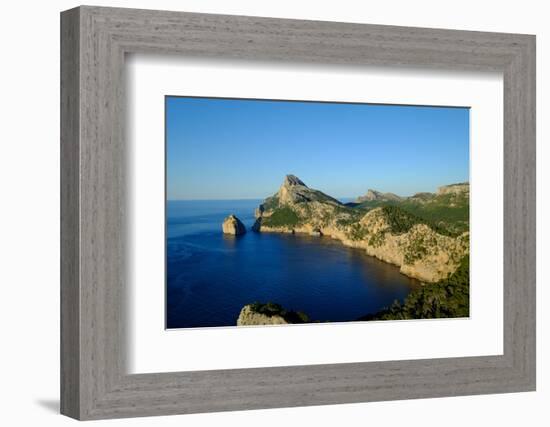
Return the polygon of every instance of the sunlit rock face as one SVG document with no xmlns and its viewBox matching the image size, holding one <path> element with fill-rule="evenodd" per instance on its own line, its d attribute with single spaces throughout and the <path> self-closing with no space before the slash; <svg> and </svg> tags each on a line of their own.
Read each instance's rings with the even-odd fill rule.
<svg viewBox="0 0 550 427">
<path fill-rule="evenodd" d="M 469 227 L 449 228 L 443 223 L 436 223 L 411 213 L 410 209 L 420 206 L 424 209 L 457 209 L 469 206 L 469 184 L 463 183 L 440 187 L 437 193 L 420 193 L 411 197 L 401 197 L 391 193 L 382 193 L 372 190 L 360 198 L 363 202 L 352 205 L 346 205 L 320 191 L 310 188 L 295 175 L 287 175 L 279 189 L 273 196 L 267 198 L 255 211 L 256 221 L 252 230 L 259 232 L 290 233 L 304 233 L 309 235 L 340 240 L 344 245 L 364 249 L 368 254 L 386 262 L 399 266 L 402 273 L 425 282 L 437 282 L 457 270 L 462 258 L 469 253 Z"/>
<path fill-rule="evenodd" d="M 230 215 L 225 218 L 222 225 L 222 229 L 224 234 L 235 235 L 241 235 L 246 233 L 246 229 L 243 223 L 234 215 Z"/>
</svg>

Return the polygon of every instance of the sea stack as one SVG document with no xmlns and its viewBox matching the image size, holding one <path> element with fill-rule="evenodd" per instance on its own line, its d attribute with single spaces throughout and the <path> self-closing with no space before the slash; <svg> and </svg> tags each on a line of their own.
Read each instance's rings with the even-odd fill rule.
<svg viewBox="0 0 550 427">
<path fill-rule="evenodd" d="M 235 215 L 232 214 L 225 218 L 222 225 L 222 229 L 224 234 L 237 235 L 241 235 L 246 233 L 246 229 L 244 225 Z"/>
</svg>

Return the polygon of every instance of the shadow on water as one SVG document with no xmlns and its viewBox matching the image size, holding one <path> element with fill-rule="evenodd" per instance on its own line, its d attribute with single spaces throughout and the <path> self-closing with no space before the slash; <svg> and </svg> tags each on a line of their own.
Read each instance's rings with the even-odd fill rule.
<svg viewBox="0 0 550 427">
<path fill-rule="evenodd" d="M 250 233 L 252 231 L 248 231 L 247 233 L 239 235 L 235 235 L 221 234 L 220 237 L 223 243 L 223 247 L 226 249 L 235 250 L 233 249 L 237 248 L 240 241 L 246 238 L 246 234 Z"/>
</svg>

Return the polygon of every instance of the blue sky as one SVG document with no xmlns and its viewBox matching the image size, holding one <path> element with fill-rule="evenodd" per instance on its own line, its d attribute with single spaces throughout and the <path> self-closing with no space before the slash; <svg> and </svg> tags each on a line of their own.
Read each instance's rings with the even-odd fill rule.
<svg viewBox="0 0 550 427">
<path fill-rule="evenodd" d="M 469 108 L 459 108 L 358 104 L 218 99 L 209 98 L 166 97 L 167 198 L 172 200 L 215 199 L 262 199 L 276 192 L 286 174 L 295 174 L 308 185 L 335 197 L 355 197 L 365 193 L 370 188 L 406 196 L 421 191 L 435 191 L 437 186 L 469 180 Z"/>
</svg>

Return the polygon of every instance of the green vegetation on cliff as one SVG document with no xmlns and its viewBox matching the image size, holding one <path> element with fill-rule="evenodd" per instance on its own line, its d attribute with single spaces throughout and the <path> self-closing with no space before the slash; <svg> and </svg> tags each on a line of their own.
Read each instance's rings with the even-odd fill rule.
<svg viewBox="0 0 550 427">
<path fill-rule="evenodd" d="M 271 227 L 292 227 L 296 226 L 301 223 L 300 218 L 297 214 L 291 207 L 284 206 L 274 210 L 272 214 L 262 219 L 262 224 Z"/>
<path fill-rule="evenodd" d="M 381 207 L 389 223 L 391 232 L 395 234 L 407 233 L 415 224 L 424 224 L 441 235 L 455 237 L 468 230 L 469 209 L 468 198 L 455 197 L 451 200 L 462 200 L 459 204 L 446 204 L 454 195 L 448 194 L 437 197 L 437 203 L 423 204 L 412 201 L 372 201 L 350 206 L 342 205 L 333 205 L 330 210 L 318 218 L 320 225 L 325 226 L 333 220 L 340 226 L 352 226 L 350 237 L 355 240 L 359 240 L 365 237 L 365 233 L 358 223 L 362 216 L 370 210 L 376 207 Z M 309 210 L 308 202 L 303 201 L 297 202 L 302 208 L 306 217 L 302 219 L 293 208 L 285 205 L 279 205 L 275 196 L 266 200 L 262 206 L 264 210 L 272 212 L 270 216 L 264 216 L 261 221 L 263 225 L 271 227 L 296 227 L 306 220 L 313 216 Z"/>
<path fill-rule="evenodd" d="M 414 214 L 401 207 L 388 205 L 381 208 L 389 223 L 391 232 L 397 234 L 406 233 L 415 225 L 420 224 L 424 224 L 428 226 L 433 230 L 439 234 L 454 237 L 456 237 L 456 233 L 451 232 L 444 227 L 436 224 L 431 221 Z"/>
<path fill-rule="evenodd" d="M 469 317 L 469 257 L 465 256 L 461 261 L 459 268 L 447 278 L 431 284 L 425 284 L 420 288 L 410 293 L 405 299 L 403 303 L 396 301 L 388 308 L 377 313 L 365 316 L 357 320 L 392 320 L 438 318 L 446 318 Z"/>
<path fill-rule="evenodd" d="M 443 227 L 435 224 L 425 219 L 415 215 L 397 206 L 390 205 L 381 207 L 382 213 L 388 224 L 388 231 L 394 234 L 399 234 L 408 233 L 416 224 L 423 224 L 427 226 L 437 233 L 441 235 L 452 237 L 456 237 L 458 235 Z M 383 243 L 384 239 L 385 231 L 382 231 L 375 234 L 371 234 L 366 226 L 359 222 L 357 215 L 349 215 L 349 221 L 338 221 L 339 225 L 349 226 L 348 233 L 349 238 L 356 241 L 369 237 L 369 245 L 378 246 Z M 355 210 L 356 208 L 347 208 Z"/>
<path fill-rule="evenodd" d="M 465 183 L 440 187 L 437 193 L 418 193 L 411 197 L 402 197 L 389 193 L 383 193 L 372 190 L 358 199 L 357 203 L 342 204 L 333 198 L 317 190 L 307 187 L 305 183 L 293 175 L 287 175 L 277 193 L 266 199 L 255 212 L 256 220 L 253 229 L 258 232 L 294 232 L 328 236 L 340 240 L 346 245 L 365 249 L 369 255 L 398 266 L 405 275 L 417 278 L 427 283 L 434 283 L 456 270 L 462 257 L 469 252 L 468 224 L 469 185 Z"/>
<path fill-rule="evenodd" d="M 355 208 L 372 209 L 378 207 L 396 207 L 423 220 L 428 225 L 433 228 L 438 227 L 454 236 L 461 234 L 469 229 L 469 192 L 463 192 L 461 193 L 433 194 L 431 193 L 420 193 L 414 196 L 400 200 L 376 200 L 366 201 L 358 204 Z"/>
<path fill-rule="evenodd" d="M 350 226 L 348 234 L 349 238 L 350 238 L 355 241 L 359 241 L 364 239 L 368 236 L 369 232 L 369 230 L 361 224 L 359 223 L 354 223 L 350 225 Z"/>
</svg>

